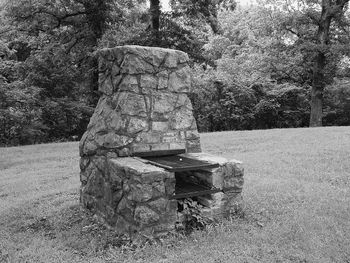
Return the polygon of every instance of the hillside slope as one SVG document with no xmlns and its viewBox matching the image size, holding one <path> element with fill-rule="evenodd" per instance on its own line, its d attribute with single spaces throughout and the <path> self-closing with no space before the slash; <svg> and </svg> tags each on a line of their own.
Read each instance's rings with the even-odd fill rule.
<svg viewBox="0 0 350 263">
<path fill-rule="evenodd" d="M 215 227 L 211 226 L 205 231 L 197 232 L 188 237 L 173 237 L 153 246 L 122 248 L 113 247 L 116 241 L 110 231 L 98 229 L 79 207 L 79 168 L 78 143 L 60 143 L 8 148 L 0 148 L 0 262 L 173 262 L 350 262 L 350 127 L 329 127 L 308 129 L 284 129 L 253 131 L 244 131 L 201 134 L 203 150 L 208 152 L 243 161 L 245 168 L 244 203 L 244 216 L 227 221 Z"/>
</svg>

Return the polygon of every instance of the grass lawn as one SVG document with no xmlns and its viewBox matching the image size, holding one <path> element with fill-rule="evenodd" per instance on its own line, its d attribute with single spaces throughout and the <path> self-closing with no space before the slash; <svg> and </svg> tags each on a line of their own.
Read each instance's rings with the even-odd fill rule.
<svg viewBox="0 0 350 263">
<path fill-rule="evenodd" d="M 216 226 L 210 226 L 204 231 L 198 231 L 186 237 L 170 237 L 161 243 L 140 247 L 114 246 L 113 233 L 97 227 L 79 206 L 79 190 L 78 143 L 63 143 L 7 148 L 0 148 L 0 262 L 214 262 L 350 262 L 350 127 L 328 127 L 307 129 L 283 129 L 201 134 L 202 146 L 204 151 L 243 161 L 245 169 L 244 202 L 244 216 L 226 221 Z"/>
</svg>

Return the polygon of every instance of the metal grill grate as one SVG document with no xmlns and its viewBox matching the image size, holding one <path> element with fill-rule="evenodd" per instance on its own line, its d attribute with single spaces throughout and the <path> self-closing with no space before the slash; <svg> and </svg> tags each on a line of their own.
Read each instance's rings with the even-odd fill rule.
<svg viewBox="0 0 350 263">
<path fill-rule="evenodd" d="M 219 167 L 219 163 L 212 163 L 200 160 L 192 159 L 183 155 L 172 155 L 168 156 L 163 156 L 141 157 L 146 160 L 150 163 L 157 166 L 165 169 L 171 172 L 189 171 L 194 170 L 198 170 L 206 168 L 212 168 Z"/>
</svg>

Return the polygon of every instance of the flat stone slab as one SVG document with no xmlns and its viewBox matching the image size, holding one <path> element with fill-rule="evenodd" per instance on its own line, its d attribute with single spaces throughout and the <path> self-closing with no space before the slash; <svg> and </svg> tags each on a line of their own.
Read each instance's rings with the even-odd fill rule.
<svg viewBox="0 0 350 263">
<path fill-rule="evenodd" d="M 118 158 L 110 159 L 109 162 L 110 164 L 115 165 L 119 167 L 122 167 L 130 169 L 135 171 L 135 173 L 141 173 L 139 174 L 157 172 L 162 173 L 166 172 L 166 170 L 162 168 L 149 164 L 137 157 L 126 157 L 122 158 Z"/>
<path fill-rule="evenodd" d="M 234 159 L 229 159 L 219 156 L 218 156 L 203 152 L 199 152 L 201 153 L 189 153 L 185 155 L 194 159 L 205 161 L 209 162 L 218 163 L 221 165 L 223 165 L 229 162 L 231 163 L 242 164 L 243 164 L 242 162 Z"/>
</svg>

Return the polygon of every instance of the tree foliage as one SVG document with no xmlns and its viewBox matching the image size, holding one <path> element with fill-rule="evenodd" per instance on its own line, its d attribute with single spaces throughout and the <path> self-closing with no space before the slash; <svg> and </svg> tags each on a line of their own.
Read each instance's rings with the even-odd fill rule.
<svg viewBox="0 0 350 263">
<path fill-rule="evenodd" d="M 260 5 L 241 7 L 232 0 L 171 0 L 172 11 L 162 13 L 160 0 L 96 0 L 22 0 L 14 1 L 6 0 L 0 13 L 0 145 L 13 145 L 75 139 L 79 138 L 85 130 L 99 95 L 97 90 L 98 80 L 95 51 L 100 48 L 129 44 L 153 46 L 177 49 L 187 52 L 191 58 L 193 71 L 193 90 L 191 96 L 199 129 L 205 131 L 308 126 L 314 88 L 318 86 L 323 101 L 324 125 L 350 125 L 349 112 L 349 81 L 350 75 L 348 5 L 346 0 L 331 1 L 327 0 L 262 1 Z M 321 40 L 320 26 L 324 17 L 330 18 L 328 38 Z M 324 59 L 322 63 L 317 64 L 320 58 Z"/>
</svg>

